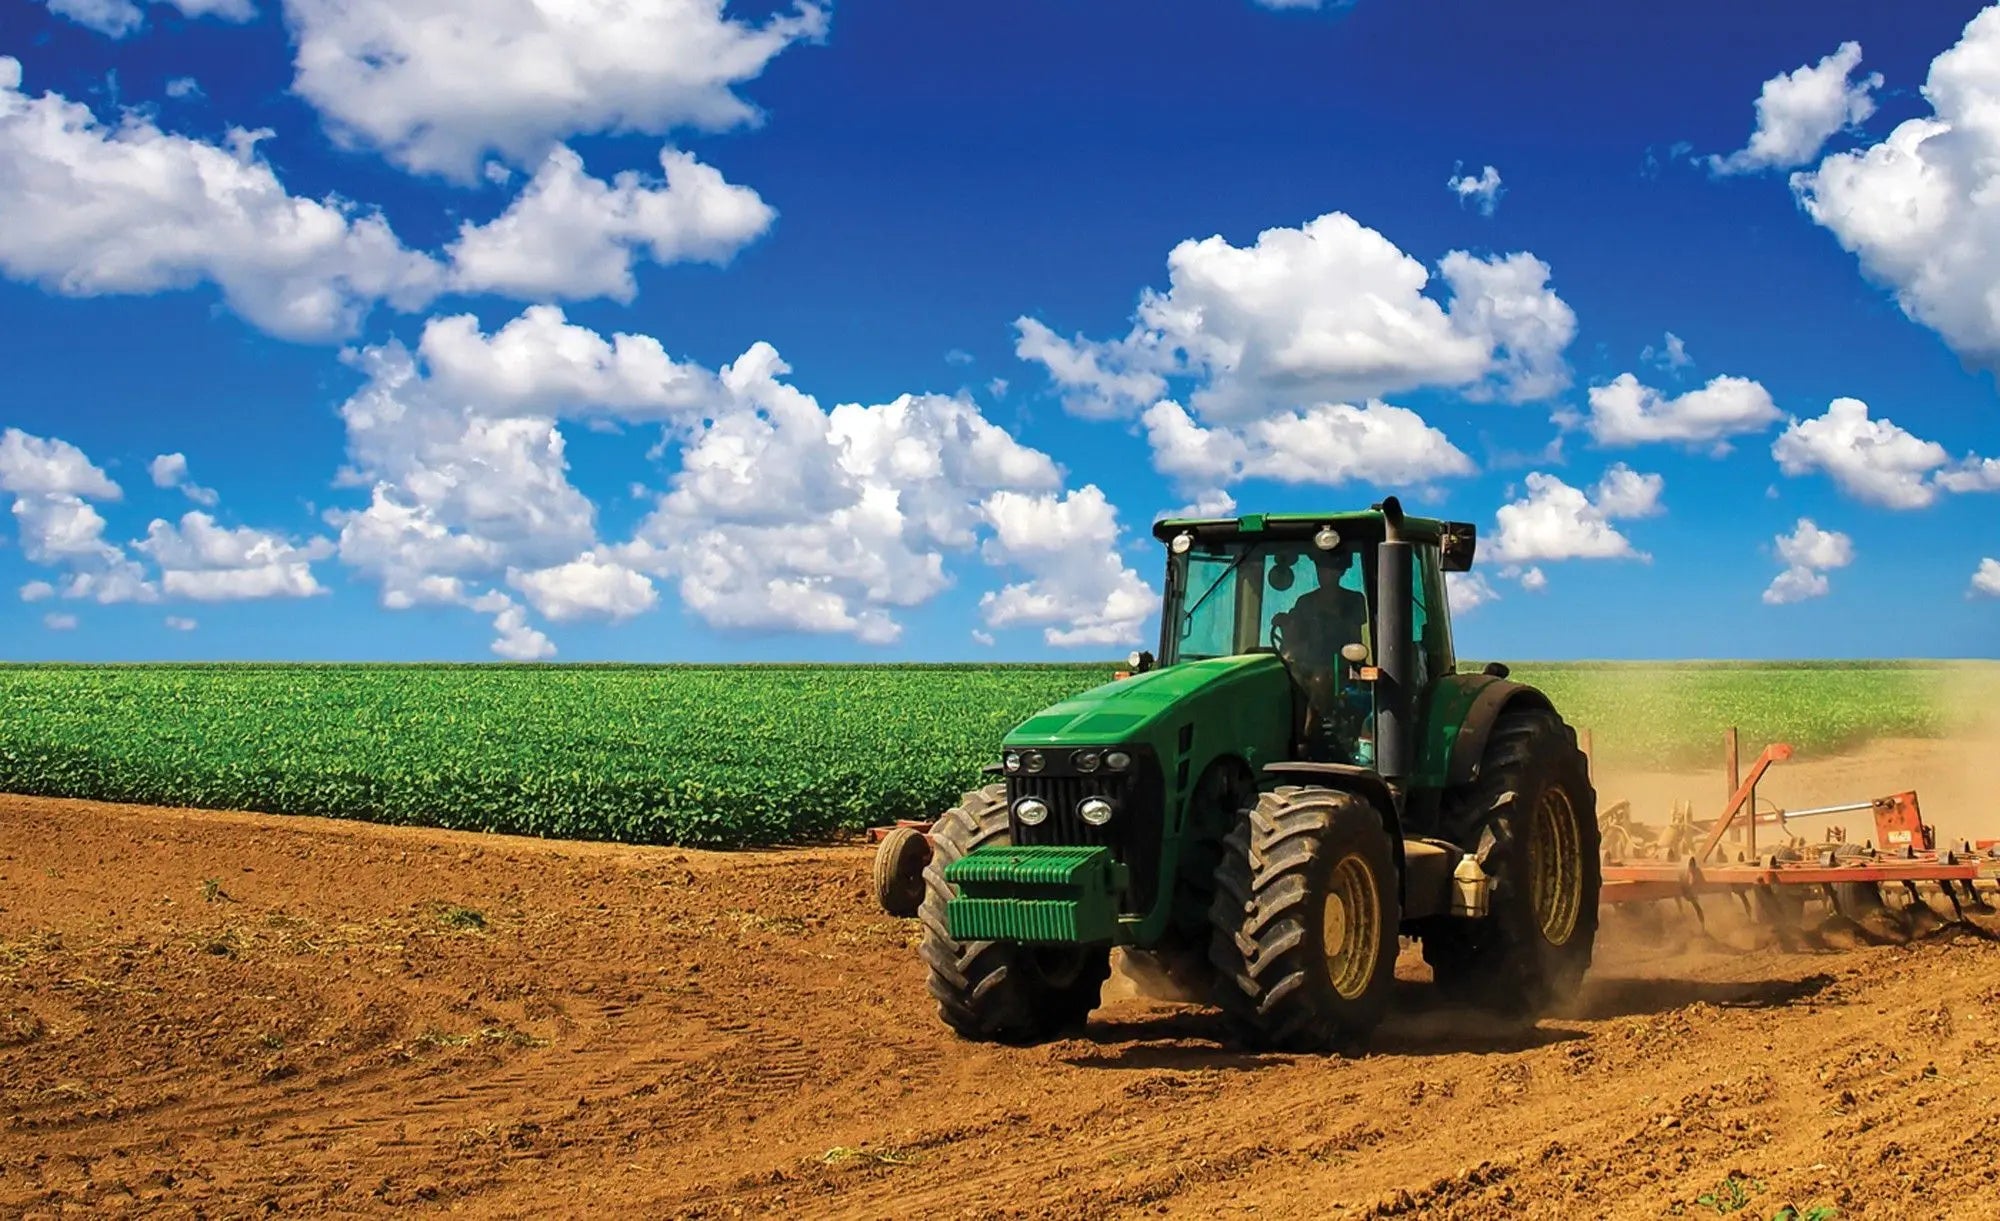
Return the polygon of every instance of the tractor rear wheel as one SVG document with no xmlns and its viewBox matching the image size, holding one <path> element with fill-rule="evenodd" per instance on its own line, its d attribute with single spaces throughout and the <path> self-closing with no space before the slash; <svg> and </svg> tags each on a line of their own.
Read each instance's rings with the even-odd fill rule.
<svg viewBox="0 0 2000 1221">
<path fill-rule="evenodd" d="M 1390 839 L 1379 813 L 1359 796 L 1321 787 L 1285 786 L 1258 796 L 1226 837 L 1210 917 L 1216 1000 L 1242 1039 L 1253 1046 L 1292 1051 L 1351 1051 L 1357 1049 L 1385 1016 L 1390 1000 L 1400 921 L 1400 891 Z"/>
<path fill-rule="evenodd" d="M 1475 781 L 1448 799 L 1443 815 L 1446 837 L 1474 855 L 1491 881 L 1488 916 L 1481 920 L 1438 919 L 1423 934 L 1424 953 L 1440 990 L 1452 1000 L 1515 1016 L 1535 1017 L 1574 992 L 1591 961 L 1598 924 L 1601 879 L 1601 856 L 1594 790 L 1573 729 L 1551 710 L 1532 708 L 1503 711 L 1490 735 Z"/>
<path fill-rule="evenodd" d="M 1081 1024 L 1098 1003 L 1110 969 L 1108 946 L 1037 945 L 988 941 L 959 942 L 949 935 L 945 905 L 955 896 L 943 870 L 975 848 L 1009 845 L 1012 836 L 1004 784 L 993 784 L 967 794 L 931 830 L 931 857 L 924 870 L 925 892 L 919 913 L 923 929 L 921 952 L 928 969 L 928 985 L 944 1021 L 961 1036 L 971 1040 L 1016 1043 L 1034 1043 Z"/>
</svg>

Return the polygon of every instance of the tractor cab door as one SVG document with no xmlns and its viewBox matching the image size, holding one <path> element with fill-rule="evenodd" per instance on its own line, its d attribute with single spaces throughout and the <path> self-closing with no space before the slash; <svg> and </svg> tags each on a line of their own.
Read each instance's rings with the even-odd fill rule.
<svg viewBox="0 0 2000 1221">
<path fill-rule="evenodd" d="M 1412 614 L 1413 656 L 1416 672 L 1412 677 L 1418 708 L 1428 707 L 1427 695 L 1434 679 L 1454 673 L 1455 661 L 1444 579 L 1436 547 L 1420 546 L 1412 549 Z"/>
<path fill-rule="evenodd" d="M 1273 551 L 1264 582 L 1257 647 L 1272 649 L 1282 656 L 1304 695 L 1302 737 L 1310 757 L 1318 761 L 1370 765 L 1373 701 L 1371 688 L 1351 678 L 1340 651 L 1354 642 L 1372 648 L 1372 600 L 1365 550 L 1326 553 L 1307 546 Z"/>
<path fill-rule="evenodd" d="M 1434 732 L 1456 733 L 1456 725 L 1435 723 L 1441 706 L 1431 696 L 1438 682 L 1455 673 L 1456 663 L 1446 584 L 1438 547 L 1421 545 L 1411 548 L 1413 568 L 1411 586 L 1410 628 L 1412 636 L 1410 656 L 1411 715 L 1413 732 L 1419 755 L 1432 740 Z M 1410 825 L 1421 827 L 1436 816 L 1433 794 L 1418 799 L 1405 813 Z"/>
</svg>

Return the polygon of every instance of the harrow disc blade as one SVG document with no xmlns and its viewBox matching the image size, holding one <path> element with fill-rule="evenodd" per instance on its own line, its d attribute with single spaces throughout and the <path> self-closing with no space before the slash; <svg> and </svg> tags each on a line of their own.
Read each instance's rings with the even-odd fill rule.
<svg viewBox="0 0 2000 1221">
<path fill-rule="evenodd" d="M 1919 939 L 1932 936 L 1957 922 L 1955 915 L 1949 916 L 1942 915 L 1923 897 L 1913 895 L 1901 912 L 1913 938 Z"/>
</svg>

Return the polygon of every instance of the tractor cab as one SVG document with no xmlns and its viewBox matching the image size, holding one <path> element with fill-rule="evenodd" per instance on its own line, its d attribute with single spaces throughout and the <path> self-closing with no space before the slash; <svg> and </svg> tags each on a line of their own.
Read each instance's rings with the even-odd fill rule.
<svg viewBox="0 0 2000 1221">
<path fill-rule="evenodd" d="M 1393 499 L 1371 512 L 1327 515 L 1253 515 L 1233 519 L 1163 520 L 1154 529 L 1169 550 L 1158 655 L 1134 654 L 1134 670 L 1220 657 L 1260 653 L 1276 654 L 1293 686 L 1294 758 L 1376 768 L 1376 686 L 1385 668 L 1375 652 L 1375 640 L 1394 641 L 1400 684 L 1419 708 L 1435 677 L 1454 673 L 1455 665 L 1443 573 L 1469 569 L 1477 533 L 1471 524 L 1404 518 Z M 1382 543 L 1392 541 L 1395 571 L 1388 576 L 1392 601 L 1383 597 Z"/>
</svg>

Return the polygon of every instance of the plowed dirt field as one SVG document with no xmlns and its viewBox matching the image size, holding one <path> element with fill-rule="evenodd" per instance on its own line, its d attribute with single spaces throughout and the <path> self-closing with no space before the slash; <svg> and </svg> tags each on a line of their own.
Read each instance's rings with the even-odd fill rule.
<svg viewBox="0 0 2000 1221">
<path fill-rule="evenodd" d="M 1145 1215 L 1292 1217 L 1774 1217 L 1785 1205 L 1871 1217 L 2000 1216 L 2000 945 L 1964 928 L 1905 945 L 1782 953 L 1747 926 L 1661 944 L 1611 920 L 1587 988 L 1568 1011 L 1521 1030 L 1434 1006 L 1415 956 L 1405 955 L 1402 1011 L 1374 1054 L 1355 1060 L 1246 1054 L 1227 1046 L 1210 1011 L 1141 995 L 1127 976 L 1081 1036 L 1027 1050 L 960 1044 L 935 1021 L 914 949 L 915 926 L 874 909 L 864 846 L 726 854 L 534 841 L 321 821 L 0 797 L 0 1215 L 444 1212 L 484 1216 L 1115 1217 Z"/>
</svg>

